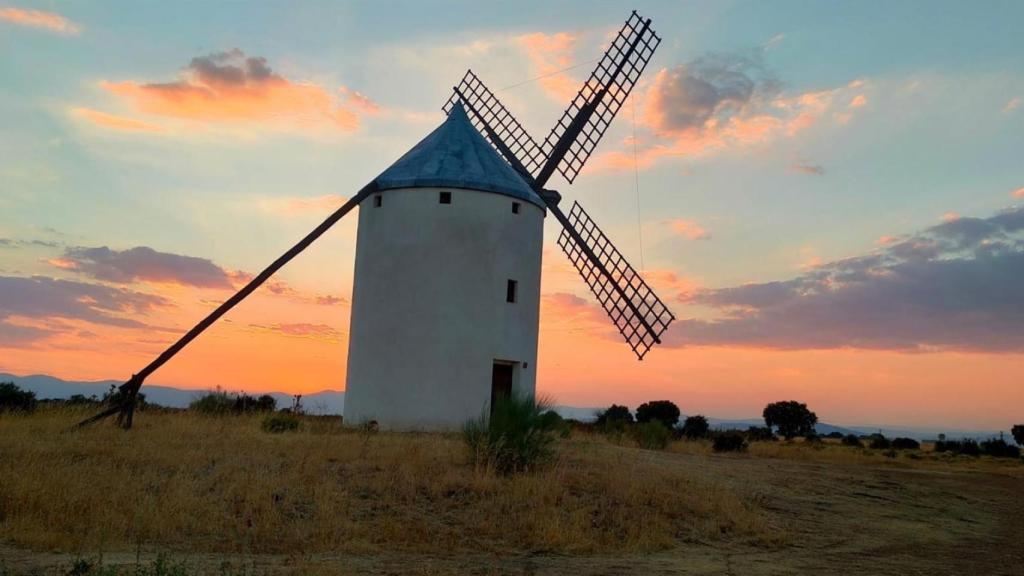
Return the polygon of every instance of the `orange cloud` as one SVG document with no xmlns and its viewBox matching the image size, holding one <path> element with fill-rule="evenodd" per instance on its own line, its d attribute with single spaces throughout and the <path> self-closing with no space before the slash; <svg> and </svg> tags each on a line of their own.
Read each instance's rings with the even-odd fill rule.
<svg viewBox="0 0 1024 576">
<path fill-rule="evenodd" d="M 564 32 L 553 34 L 545 34 L 539 32 L 516 37 L 516 42 L 524 48 L 528 57 L 540 76 L 538 82 L 545 91 L 559 102 L 563 102 L 574 97 L 578 90 L 578 82 L 561 71 L 571 65 L 573 49 L 577 40 L 577 35 Z"/>
<path fill-rule="evenodd" d="M 1024 198 L 1024 187 L 1022 187 L 1012 192 L 1012 196 L 1016 198 Z"/>
<path fill-rule="evenodd" d="M 1005 113 L 1009 113 L 1015 110 L 1021 105 L 1022 101 L 1020 97 L 1015 97 L 1008 101 L 1006 105 L 1004 106 L 1003 111 Z"/>
<path fill-rule="evenodd" d="M 648 168 L 664 157 L 696 157 L 726 150 L 766 144 L 781 138 L 791 138 L 816 125 L 831 112 L 837 123 L 844 124 L 852 118 L 851 108 L 865 105 L 867 97 L 862 94 L 853 97 L 850 106 L 837 105 L 849 91 L 864 89 L 864 81 L 858 80 L 832 90 L 812 91 L 789 96 L 777 94 L 777 84 L 771 77 L 762 79 L 759 64 L 742 58 L 717 57 L 698 60 L 684 66 L 660 70 L 641 99 L 645 104 L 638 122 L 646 133 L 637 135 L 637 149 L 634 154 L 632 139 L 622 143 L 621 148 L 597 156 L 594 160 L 595 170 L 619 171 Z"/>
<path fill-rule="evenodd" d="M 675 235 L 682 236 L 691 240 L 707 240 L 711 238 L 711 233 L 692 220 L 684 219 L 676 219 L 667 221 L 667 223 Z"/>
<path fill-rule="evenodd" d="M 344 88 L 340 90 L 344 97 L 340 99 L 320 85 L 291 81 L 273 72 L 263 57 L 248 57 L 239 49 L 192 59 L 184 76 L 177 81 L 166 83 L 141 83 L 133 81 L 100 82 L 102 88 L 132 104 L 137 111 L 151 115 L 209 124 L 255 124 L 271 128 L 307 130 L 325 128 L 348 132 L 358 129 L 360 114 L 376 113 L 380 108 L 364 95 Z"/>
<path fill-rule="evenodd" d="M 136 119 L 113 115 L 87 108 L 76 108 L 71 111 L 76 115 L 102 127 L 116 130 L 129 131 L 156 132 L 164 131 L 161 127 Z"/>
<path fill-rule="evenodd" d="M 63 34 L 76 34 L 80 32 L 80 26 L 61 15 L 55 13 L 35 10 L 27 10 L 11 7 L 7 8 L 0 8 L 0 20 L 4 20 L 18 25 L 44 29 Z"/>
<path fill-rule="evenodd" d="M 265 198 L 259 202 L 260 209 L 268 213 L 284 215 L 302 214 L 311 212 L 318 213 L 326 213 L 334 211 L 348 199 L 342 196 L 333 194 L 328 194 L 314 197 L 281 197 Z"/>
</svg>

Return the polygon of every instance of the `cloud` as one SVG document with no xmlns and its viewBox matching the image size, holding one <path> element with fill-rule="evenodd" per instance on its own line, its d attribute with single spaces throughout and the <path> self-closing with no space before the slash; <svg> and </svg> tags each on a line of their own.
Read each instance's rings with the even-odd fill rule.
<svg viewBox="0 0 1024 576">
<path fill-rule="evenodd" d="M 644 93 L 636 95 L 641 105 L 636 155 L 630 138 L 620 149 L 599 155 L 594 162 L 596 170 L 631 170 L 635 167 L 646 168 L 666 157 L 693 157 L 768 143 L 781 138 L 792 138 L 831 116 L 837 124 L 846 124 L 852 117 L 853 111 L 867 102 L 864 82 L 859 80 L 837 88 L 788 94 L 782 90 L 782 85 L 762 62 L 763 49 L 734 54 L 710 54 L 685 64 L 659 70 Z"/>
<path fill-rule="evenodd" d="M 702 305 L 720 313 L 715 319 L 685 319 L 672 326 L 665 340 L 670 346 L 729 345 L 783 349 L 817 349 L 850 348 L 913 351 L 949 350 L 997 352 L 1024 352 L 1024 256 L 1024 208 L 1010 208 L 987 218 L 958 217 L 904 238 L 890 238 L 872 253 L 819 265 L 790 280 L 695 291 L 687 303 Z"/>
<path fill-rule="evenodd" d="M 177 284 L 202 288 L 230 288 L 234 285 L 232 273 L 218 266 L 208 259 L 163 252 L 142 246 L 120 251 L 104 247 L 81 247 L 67 248 L 62 257 L 49 261 L 60 268 L 77 272 L 99 280 L 121 283 L 130 283 L 139 281 Z"/>
<path fill-rule="evenodd" d="M 8 21 L 17 25 L 44 29 L 62 34 L 72 35 L 80 33 L 81 27 L 60 14 L 35 10 L 28 10 L 11 7 L 0 8 L 0 20 Z"/>
<path fill-rule="evenodd" d="M 262 199 L 257 203 L 260 209 L 271 214 L 290 215 L 309 213 L 329 213 L 336 210 L 348 200 L 345 196 L 333 194 L 311 197 L 270 197 Z"/>
<path fill-rule="evenodd" d="M 1008 101 L 1004 107 L 1003 110 L 1004 113 L 1009 113 L 1015 110 L 1020 106 L 1022 101 L 1020 97 L 1015 97 Z"/>
<path fill-rule="evenodd" d="M 562 71 L 572 65 L 572 56 L 578 37 L 574 34 L 563 32 L 548 34 L 538 32 L 515 37 L 515 42 L 523 48 L 539 76 L 538 83 L 544 91 L 558 102 L 565 102 L 575 97 L 580 84 Z"/>
<path fill-rule="evenodd" d="M 673 234 L 687 238 L 691 240 L 708 240 L 712 237 L 710 232 L 692 220 L 684 219 L 673 219 L 666 222 Z"/>
<path fill-rule="evenodd" d="M 335 341 L 339 340 L 343 333 L 328 325 L 324 324 L 300 323 L 284 323 L 282 324 L 265 325 L 249 324 L 250 328 L 263 332 L 269 332 L 291 337 L 298 337 L 318 340 Z"/>
<path fill-rule="evenodd" d="M 821 165 L 805 162 L 797 162 L 790 166 L 790 169 L 795 172 L 813 175 L 825 175 L 825 169 Z"/>
<path fill-rule="evenodd" d="M 132 316 L 146 315 L 150 310 L 169 306 L 170 302 L 162 297 L 124 289 L 39 276 L 29 277 L 0 276 L 0 293 L 3 297 L 0 301 L 0 341 L 23 344 L 45 337 L 57 331 L 49 328 L 29 327 L 9 322 L 12 317 L 35 319 L 68 319 L 126 328 L 151 328 L 137 319 L 120 316 L 128 313 Z"/>
<path fill-rule="evenodd" d="M 1019 188 L 1011 193 L 1011 195 L 1015 198 L 1024 198 L 1024 187 L 1020 188 Z"/>
<path fill-rule="evenodd" d="M 164 83 L 114 82 L 102 81 L 100 87 L 128 102 L 139 112 L 154 116 L 194 122 L 207 125 L 234 124 L 256 125 L 283 130 L 311 130 L 326 129 L 348 132 L 358 129 L 360 114 L 376 113 L 380 108 L 366 96 L 343 87 L 339 90 L 340 98 L 320 85 L 289 80 L 273 71 L 264 57 L 249 56 L 237 49 L 193 58 L 180 79 Z"/>
<path fill-rule="evenodd" d="M 116 130 L 142 132 L 162 132 L 163 128 L 141 120 L 108 114 L 97 110 L 79 107 L 72 110 L 72 113 L 77 116 L 102 127 Z"/>
<path fill-rule="evenodd" d="M 657 133 L 668 134 L 704 129 L 712 119 L 727 118 L 741 111 L 751 103 L 756 91 L 759 97 L 777 92 L 777 84 L 766 72 L 756 57 L 733 55 L 709 55 L 681 66 L 661 70 L 656 76 L 647 103 L 645 120 Z"/>
</svg>

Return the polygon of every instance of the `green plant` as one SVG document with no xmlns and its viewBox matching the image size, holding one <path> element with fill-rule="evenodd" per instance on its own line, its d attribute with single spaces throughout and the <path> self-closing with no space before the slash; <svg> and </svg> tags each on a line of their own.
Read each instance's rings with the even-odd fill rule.
<svg viewBox="0 0 1024 576">
<path fill-rule="evenodd" d="M 562 416 L 553 410 L 548 410 L 541 414 L 541 424 L 544 428 L 553 432 L 563 439 L 569 437 L 571 433 L 571 426 L 569 422 L 565 420 Z"/>
<path fill-rule="evenodd" d="M 206 415 L 212 415 L 216 416 L 229 414 L 234 410 L 235 400 L 226 392 L 219 389 L 207 392 L 195 398 L 189 405 L 190 410 Z"/>
<path fill-rule="evenodd" d="M 687 439 L 692 440 L 708 437 L 710 428 L 707 418 L 701 415 L 693 415 L 686 418 L 680 430 L 680 434 Z"/>
<path fill-rule="evenodd" d="M 715 435 L 712 445 L 713 452 L 743 452 L 747 450 L 748 445 L 743 435 L 737 432 L 726 432 Z"/>
<path fill-rule="evenodd" d="M 659 420 L 653 420 L 636 425 L 633 430 L 633 437 L 638 446 L 644 449 L 653 450 L 662 450 L 666 448 L 670 439 L 671 433 L 669 429 Z"/>
<path fill-rule="evenodd" d="M 287 413 L 277 413 L 266 416 L 261 423 L 261 428 L 264 432 L 271 433 L 280 433 L 297 431 L 301 427 L 301 422 L 299 417 L 293 414 Z"/>
<path fill-rule="evenodd" d="M 903 437 L 896 437 L 891 442 L 891 447 L 895 450 L 916 450 L 920 449 L 920 443 L 915 439 Z"/>
<path fill-rule="evenodd" d="M 745 434 L 746 439 L 750 442 L 761 441 L 775 441 L 776 437 L 770 428 L 766 427 L 753 426 L 749 426 Z"/>
<path fill-rule="evenodd" d="M 779 434 L 783 436 L 787 441 L 799 436 L 806 436 L 814 431 L 817 420 L 816 414 L 808 409 L 806 404 L 793 401 L 782 401 L 768 404 L 763 411 L 763 417 L 768 428 L 777 428 Z"/>
<path fill-rule="evenodd" d="M 30 391 L 23 390 L 12 382 L 0 383 L 0 412 L 31 412 L 35 410 L 37 402 L 35 393 Z"/>
<path fill-rule="evenodd" d="M 659 400 L 644 403 L 639 406 L 636 411 L 636 421 L 642 423 L 658 420 L 667 428 L 670 429 L 678 423 L 680 415 L 680 410 L 673 402 L 666 400 Z"/>
<path fill-rule="evenodd" d="M 1018 424 L 1013 426 L 1011 430 L 1011 434 L 1015 441 L 1019 445 L 1024 446 L 1024 424 Z"/>
<path fill-rule="evenodd" d="M 1016 446 L 1011 445 L 1001 438 L 997 439 L 992 438 L 981 442 L 979 446 L 981 453 L 990 456 L 1000 458 L 1017 458 L 1021 456 L 1020 449 Z"/>
<path fill-rule="evenodd" d="M 530 471 L 545 463 L 552 454 L 551 445 L 554 440 L 551 430 L 545 425 L 543 415 L 548 407 L 544 401 L 537 401 L 531 396 L 514 395 L 496 403 L 490 413 L 468 422 L 463 427 L 463 441 L 469 451 L 470 461 L 476 466 L 482 466 L 504 475 Z"/>
<path fill-rule="evenodd" d="M 630 424 L 634 422 L 634 417 L 628 407 L 620 405 L 613 405 L 597 414 L 595 424 L 599 427 L 605 427 L 623 424 Z"/>
<path fill-rule="evenodd" d="M 857 435 L 853 434 L 848 434 L 842 437 L 841 444 L 845 446 L 857 447 L 859 448 L 863 446 L 860 439 Z"/>
<path fill-rule="evenodd" d="M 887 450 L 891 448 L 891 442 L 882 433 L 874 433 L 869 438 L 869 447 L 872 449 L 883 450 Z"/>
</svg>

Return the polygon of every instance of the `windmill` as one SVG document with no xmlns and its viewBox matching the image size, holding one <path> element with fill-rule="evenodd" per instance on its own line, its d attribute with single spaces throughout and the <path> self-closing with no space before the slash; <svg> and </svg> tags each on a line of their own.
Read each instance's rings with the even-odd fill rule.
<svg viewBox="0 0 1024 576">
<path fill-rule="evenodd" d="M 646 20 L 633 11 L 573 100 L 542 143 L 538 143 L 470 69 L 444 105 L 445 122 L 373 181 L 366 185 L 300 241 L 118 389 L 120 401 L 79 424 L 84 425 L 115 414 L 123 427 L 131 428 L 136 397 L 145 379 L 356 207 L 360 205 L 345 411 L 346 422 L 377 420 L 389 428 L 458 425 L 504 394 L 534 392 L 539 301 L 540 259 L 544 215 L 551 213 L 563 228 L 557 242 L 639 360 L 656 344 L 675 317 L 576 200 L 567 214 L 560 208 L 561 194 L 545 187 L 556 171 L 572 184 L 637 82 L 661 40 Z"/>
</svg>

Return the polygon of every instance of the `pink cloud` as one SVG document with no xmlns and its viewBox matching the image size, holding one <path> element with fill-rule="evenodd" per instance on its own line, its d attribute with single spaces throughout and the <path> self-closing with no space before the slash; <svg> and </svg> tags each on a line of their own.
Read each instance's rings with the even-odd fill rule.
<svg viewBox="0 0 1024 576">
<path fill-rule="evenodd" d="M 780 93 L 779 83 L 766 72 L 756 58 L 718 55 L 702 58 L 685 65 L 663 69 L 657 73 L 645 92 L 634 96 L 643 104 L 639 124 L 642 129 L 636 139 L 637 149 L 634 154 L 632 139 L 621 144 L 619 149 L 598 155 L 594 160 L 595 170 L 627 170 L 648 168 L 661 159 L 669 157 L 697 157 L 729 150 L 769 144 L 781 138 L 792 138 L 820 123 L 831 114 L 838 124 L 844 124 L 852 118 L 851 107 L 837 102 L 851 102 L 856 107 L 863 106 L 868 98 L 862 93 L 866 82 L 857 80 L 838 88 L 787 95 Z M 848 93 L 855 90 L 859 92 L 853 96 Z"/>
<path fill-rule="evenodd" d="M 140 113 L 209 125 L 224 124 L 254 125 L 283 130 L 330 130 L 350 132 L 359 128 L 359 116 L 378 113 L 379 106 L 363 94 L 344 88 L 340 89 L 341 97 L 337 97 L 320 85 L 289 80 L 271 70 L 265 58 L 247 56 L 239 49 L 192 59 L 183 76 L 176 81 L 160 83 L 142 83 L 134 81 L 100 82 L 102 88 L 129 103 Z"/>
<path fill-rule="evenodd" d="M 101 127 L 123 131 L 146 132 L 159 132 L 164 130 L 160 127 L 155 125 L 141 120 L 108 114 L 100 111 L 87 108 L 76 108 L 72 110 L 75 115 Z"/>
<path fill-rule="evenodd" d="M 1013 192 L 1012 191 L 1012 196 L 1016 198 L 1024 198 L 1024 187 L 1020 188 L 1019 188 Z"/>
<path fill-rule="evenodd" d="M 29 10 L 10 7 L 0 9 L 0 19 L 17 25 L 44 29 L 63 34 L 78 34 L 81 29 L 79 25 L 56 13 L 34 10 Z"/>
<path fill-rule="evenodd" d="M 539 76 L 538 83 L 546 92 L 559 102 L 563 102 L 575 96 L 579 87 L 577 82 L 560 70 L 569 67 L 572 62 L 572 55 L 577 39 L 576 35 L 566 32 L 547 34 L 538 32 L 519 36 L 514 39 L 523 48 Z"/>
<path fill-rule="evenodd" d="M 692 220 L 686 219 L 674 219 L 667 222 L 673 234 L 687 238 L 691 240 L 707 240 L 711 238 L 711 233 L 707 230 Z"/>
</svg>

